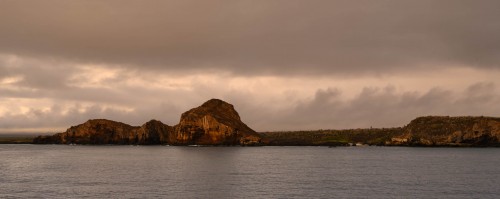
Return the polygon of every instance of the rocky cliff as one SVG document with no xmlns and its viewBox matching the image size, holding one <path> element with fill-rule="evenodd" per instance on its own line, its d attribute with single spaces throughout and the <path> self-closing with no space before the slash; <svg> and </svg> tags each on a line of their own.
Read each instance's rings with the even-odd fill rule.
<svg viewBox="0 0 500 199">
<path fill-rule="evenodd" d="M 332 146 L 345 146 L 358 144 L 364 145 L 407 146 L 438 146 L 489 147 L 500 146 L 500 118 L 488 117 L 459 117 L 437 116 L 428 116 L 414 119 L 407 126 L 396 128 L 381 128 L 333 130 L 299 131 L 267 132 L 262 134 L 265 145 L 276 145 L 281 146 L 285 145 Z"/>
<path fill-rule="evenodd" d="M 183 113 L 178 124 L 172 127 L 155 120 L 150 121 L 141 126 L 132 126 L 119 122 L 101 119 L 90 120 L 84 123 L 70 128 L 62 133 L 58 133 L 52 136 L 40 136 L 34 139 L 32 143 L 41 144 L 131 144 L 137 145 L 156 144 L 185 145 L 241 145 L 245 146 L 258 145 L 303 145 L 336 146 L 359 144 L 395 146 L 500 146 L 500 118 L 488 117 L 460 117 L 434 116 L 420 117 L 413 120 L 406 126 L 399 128 L 328 130 L 288 132 L 271 132 L 259 134 L 242 122 L 239 115 L 231 104 L 217 99 L 211 99 L 200 106 Z"/>
<path fill-rule="evenodd" d="M 104 119 L 94 119 L 79 125 L 71 127 L 64 132 L 56 134 L 52 136 L 41 136 L 34 139 L 34 143 L 41 144 L 49 143 L 60 144 L 134 144 L 134 145 L 138 144 L 142 145 L 147 144 L 167 144 L 169 137 L 173 132 L 173 128 L 158 121 L 152 120 L 139 127 Z"/>
<path fill-rule="evenodd" d="M 402 134 L 394 137 L 385 144 L 389 145 L 425 146 L 500 146 L 500 118 L 486 117 L 458 117 L 436 116 L 429 116 L 416 118 L 403 128 Z"/>
<path fill-rule="evenodd" d="M 261 138 L 257 133 L 242 122 L 239 115 L 235 110 L 233 106 L 221 100 L 213 99 L 206 102 L 200 106 L 192 109 L 182 114 L 179 124 L 175 126 L 176 137 L 175 142 L 177 144 L 213 145 L 257 145 L 261 143 Z"/>
<path fill-rule="evenodd" d="M 102 119 L 97 119 L 91 120 L 79 125 L 71 127 L 64 132 L 49 136 L 40 136 L 34 139 L 32 143 L 39 144 L 130 144 L 136 145 L 159 144 L 188 145 L 258 145 L 262 142 L 259 135 L 245 124 L 241 120 L 238 114 L 232 105 L 217 99 L 213 99 L 206 102 L 200 106 L 192 109 L 182 114 L 179 124 L 173 127 L 166 125 L 159 121 L 152 120 L 141 126 L 133 126 L 119 122 Z"/>
</svg>

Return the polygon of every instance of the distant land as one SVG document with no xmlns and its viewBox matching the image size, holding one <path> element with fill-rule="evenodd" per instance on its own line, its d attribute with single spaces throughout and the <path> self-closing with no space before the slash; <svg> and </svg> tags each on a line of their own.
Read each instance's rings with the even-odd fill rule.
<svg viewBox="0 0 500 199">
<path fill-rule="evenodd" d="M 95 144 L 99 145 L 104 144 L 151 145 L 211 145 L 226 146 L 239 145 L 246 146 L 263 145 L 262 137 L 256 132 L 242 122 L 239 115 L 231 104 L 218 99 L 211 99 L 200 106 L 192 109 L 182 114 L 179 124 L 174 126 L 170 126 L 156 120 L 152 120 L 140 126 L 133 126 L 119 122 L 102 119 L 97 119 L 91 120 L 79 125 L 70 127 L 66 132 L 60 133 L 50 136 L 42 136 L 36 137 L 33 141 L 34 144 Z"/>
<path fill-rule="evenodd" d="M 218 99 L 211 99 L 200 106 L 192 109 L 182 114 L 178 125 L 170 126 L 156 120 L 152 120 L 140 126 L 133 126 L 119 122 L 103 119 L 93 119 L 79 125 L 71 127 L 64 132 L 52 135 L 38 136 L 34 138 L 29 136 L 19 137 L 0 136 L 0 144 L 30 143 L 37 144 L 75 144 L 98 145 L 108 144 L 123 145 L 178 145 L 215 146 L 347 146 L 362 146 L 366 145 L 389 146 L 474 147 L 500 147 L 500 118 L 482 116 L 478 117 L 466 116 L 462 117 L 434 116 L 419 117 L 413 120 L 406 126 L 394 128 L 378 128 L 334 130 L 296 131 L 262 132 L 257 133 L 241 121 L 240 117 L 233 105 Z"/>
<path fill-rule="evenodd" d="M 0 144 L 30 144 L 33 142 L 33 138 L 37 135 L 33 134 L 22 134 L 22 135 L 11 133 L 9 134 L 0 134 Z"/>
<path fill-rule="evenodd" d="M 441 146 L 450 147 L 500 147 L 500 118 L 488 117 L 471 117 L 427 116 L 425 117 L 419 117 L 413 120 L 407 125 L 403 127 L 393 128 L 348 129 L 346 130 L 327 130 L 305 131 L 294 131 L 272 132 L 261 133 L 263 139 L 267 140 L 267 145 L 289 145 L 306 146 L 310 145 L 315 146 L 375 145 L 380 146 L 430 146 L 437 147 Z"/>
</svg>

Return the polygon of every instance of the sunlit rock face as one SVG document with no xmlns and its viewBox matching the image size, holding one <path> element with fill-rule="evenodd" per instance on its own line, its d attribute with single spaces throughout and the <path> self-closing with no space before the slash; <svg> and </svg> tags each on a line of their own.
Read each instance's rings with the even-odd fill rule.
<svg viewBox="0 0 500 199">
<path fill-rule="evenodd" d="M 173 128 L 158 121 L 152 120 L 139 127 L 133 126 L 119 122 L 102 119 L 93 119 L 79 125 L 71 127 L 64 132 L 49 136 L 39 137 L 34 140 L 34 143 L 44 144 L 42 143 L 69 144 L 139 144 L 143 145 L 152 144 L 166 144 L 168 140 L 169 136 L 173 132 Z"/>
<path fill-rule="evenodd" d="M 206 102 L 200 106 L 192 109 L 182 114 L 179 124 L 175 126 L 176 140 L 176 144 L 214 145 L 259 145 L 261 142 L 261 138 L 257 133 L 242 122 L 239 115 L 231 104 L 217 99 L 213 99 Z"/>
<path fill-rule="evenodd" d="M 500 146 L 500 118 L 486 117 L 458 117 L 436 116 L 429 116 L 427 117 L 419 117 L 409 123 L 404 129 L 404 133 L 400 136 L 394 137 L 389 144 L 398 145 L 437 146 Z"/>
<path fill-rule="evenodd" d="M 206 102 L 199 107 L 190 110 L 182 114 L 179 124 L 174 127 L 166 125 L 159 121 L 152 120 L 141 126 L 133 126 L 119 122 L 102 119 L 93 119 L 79 125 L 71 127 L 64 132 L 56 134 L 52 136 L 40 136 L 34 139 L 34 144 L 129 144 L 138 145 L 161 144 L 188 145 L 241 145 L 248 146 L 261 144 L 261 137 L 253 130 L 243 123 L 232 105 L 221 100 L 213 99 Z"/>
</svg>

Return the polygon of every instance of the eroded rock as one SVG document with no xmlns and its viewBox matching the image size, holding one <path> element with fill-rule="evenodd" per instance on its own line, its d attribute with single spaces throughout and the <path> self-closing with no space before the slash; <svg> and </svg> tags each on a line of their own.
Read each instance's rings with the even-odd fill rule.
<svg viewBox="0 0 500 199">
<path fill-rule="evenodd" d="M 152 120 L 140 126 L 133 126 L 119 122 L 103 119 L 93 119 L 79 125 L 71 127 L 62 133 L 58 133 L 52 136 L 40 136 L 34 139 L 32 143 L 39 144 L 94 144 L 98 145 L 103 144 L 129 144 L 138 145 L 161 144 L 190 145 L 190 144 L 203 145 L 259 145 L 262 137 L 242 122 L 239 115 L 231 104 L 217 99 L 213 99 L 206 102 L 200 106 L 192 109 L 182 114 L 179 124 L 174 127 L 168 126 L 157 120 Z"/>
<path fill-rule="evenodd" d="M 486 117 L 459 117 L 437 116 L 429 116 L 427 117 L 419 117 L 409 123 L 404 129 L 404 133 L 400 136 L 394 137 L 388 145 L 433 146 L 500 146 L 500 118 Z"/>
<path fill-rule="evenodd" d="M 217 99 L 213 99 L 206 102 L 200 106 L 192 109 L 182 114 L 179 124 L 175 126 L 176 138 L 176 144 L 216 145 L 259 145 L 261 142 L 261 138 L 257 133 L 242 122 L 239 115 L 231 104 Z"/>
<path fill-rule="evenodd" d="M 152 120 L 141 126 L 142 127 L 133 126 L 119 122 L 103 119 L 93 119 L 79 125 L 71 127 L 64 132 L 56 134 L 52 136 L 40 136 L 34 139 L 34 144 L 94 144 L 98 145 L 103 144 L 134 144 L 132 145 L 141 144 L 143 145 L 148 144 L 166 144 L 168 140 L 169 135 L 173 133 L 173 128 L 158 121 Z"/>
</svg>

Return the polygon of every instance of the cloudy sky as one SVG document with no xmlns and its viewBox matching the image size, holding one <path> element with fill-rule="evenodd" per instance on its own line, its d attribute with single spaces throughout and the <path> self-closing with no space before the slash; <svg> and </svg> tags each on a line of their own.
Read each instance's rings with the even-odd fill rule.
<svg viewBox="0 0 500 199">
<path fill-rule="evenodd" d="M 235 105 L 245 123 L 257 131 L 354 128 L 403 126 L 416 116 L 433 115 L 470 115 L 500 116 L 500 1 L 496 0 L 376 0 L 196 0 L 140 0 L 83 0 L 79 1 L 55 0 L 34 1 L 22 0 L 0 0 L 0 132 L 57 132 L 92 118 L 105 118 L 138 125 L 154 118 L 171 125 L 177 124 L 181 113 L 212 98 L 219 98 Z"/>
</svg>

